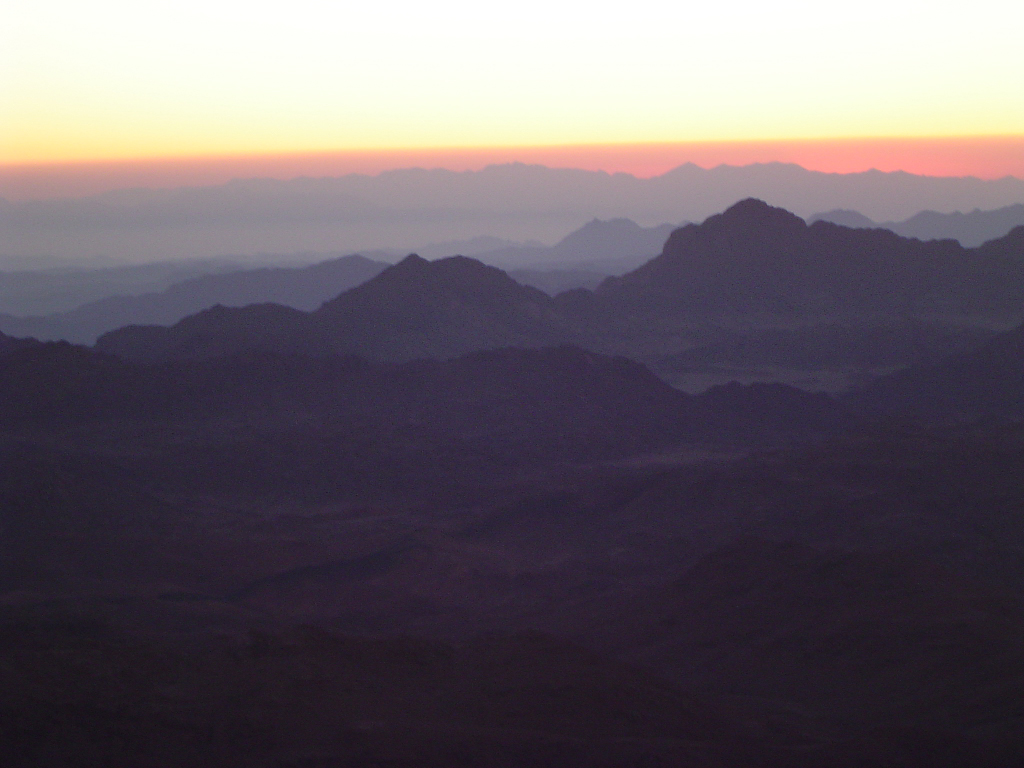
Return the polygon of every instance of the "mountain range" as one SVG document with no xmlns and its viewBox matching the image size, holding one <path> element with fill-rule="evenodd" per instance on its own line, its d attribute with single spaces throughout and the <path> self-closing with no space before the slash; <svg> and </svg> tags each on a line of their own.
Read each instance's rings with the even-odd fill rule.
<svg viewBox="0 0 1024 768">
<path fill-rule="evenodd" d="M 161 291 L 177 283 L 202 275 L 239 270 L 241 266 L 228 260 L 187 260 L 96 268 L 45 268 L 5 271 L 0 271 L 0 313 L 15 316 L 40 316 L 72 310 L 82 305 L 113 296 L 135 295 Z"/>
<path fill-rule="evenodd" d="M 600 270 L 606 274 L 618 274 L 636 268 L 660 252 L 666 239 L 676 227 L 669 224 L 647 227 L 642 227 L 629 219 L 617 218 L 605 221 L 594 219 L 549 248 L 524 247 L 489 250 L 475 255 L 480 261 L 509 270 L 531 268 L 568 268 L 584 266 L 594 271 Z"/>
<path fill-rule="evenodd" d="M 1001 325 L 1005 328 L 1021 321 L 1024 293 L 1024 227 L 974 250 L 950 241 L 922 242 L 883 231 L 851 229 L 820 221 L 810 226 L 794 215 L 751 198 L 701 223 L 674 230 L 660 255 L 629 274 L 604 280 L 593 293 L 579 288 L 552 298 L 538 290 L 517 284 L 504 272 L 463 256 L 429 262 L 414 255 L 309 313 L 269 305 L 205 310 L 170 327 L 133 326 L 100 337 L 97 348 L 136 359 L 205 358 L 247 350 L 298 351 L 313 354 L 350 353 L 387 361 L 454 356 L 475 350 L 510 346 L 537 347 L 560 343 L 573 343 L 641 358 L 679 353 L 723 334 L 716 327 L 775 327 L 837 322 L 865 327 L 924 320 L 956 326 Z"/>
<path fill-rule="evenodd" d="M 325 354 L 357 354 L 380 360 L 410 360 L 423 357 L 452 357 L 472 351 L 510 346 L 541 347 L 568 341 L 573 331 L 556 312 L 553 300 L 538 289 L 518 284 L 504 272 L 467 257 L 457 256 L 430 262 L 413 254 L 370 280 L 330 300 L 310 314 L 270 303 L 237 308 L 215 307 L 189 317 L 170 327 L 130 326 L 102 335 L 96 348 L 135 359 L 157 360 L 210 358 L 247 350 Z"/>
<path fill-rule="evenodd" d="M 229 306 L 273 302 L 309 311 L 348 288 L 359 284 L 402 256 L 390 251 L 372 252 L 374 259 L 356 256 L 332 258 L 306 266 L 241 268 L 241 262 L 201 261 L 76 271 L 45 271 L 0 273 L 0 328 L 11 335 L 92 343 L 103 333 L 128 324 L 172 324 L 187 316 L 218 304 Z M 530 269 L 508 269 L 517 282 L 537 287 L 552 295 L 578 287 L 594 288 L 606 277 L 633 269 L 658 254 L 672 228 L 670 224 L 645 229 L 624 218 L 605 222 L 594 220 L 549 248 L 539 244 L 522 246 L 492 238 L 428 245 L 424 253 L 445 257 L 464 247 L 488 264 L 532 264 Z M 37 315 L 39 308 L 59 310 Z"/>
<path fill-rule="evenodd" d="M 0 330 L 12 335 L 45 339 L 62 339 L 78 343 L 93 344 L 98 336 L 114 328 L 132 324 L 171 325 L 185 317 L 217 305 L 239 307 L 251 304 L 272 302 L 309 311 L 342 292 L 374 276 L 389 265 L 354 255 L 323 262 L 307 267 L 237 270 L 194 277 L 172 285 L 159 292 L 107 297 L 67 311 L 44 316 L 19 317 L 0 314 Z"/>
<path fill-rule="evenodd" d="M 666 243 L 662 255 L 631 273 L 604 281 L 594 294 L 597 301 L 622 307 L 633 313 L 688 315 L 693 318 L 866 316 L 1019 318 L 1022 297 L 1020 292 L 1024 227 L 973 250 L 951 241 L 920 242 L 883 230 L 852 229 L 820 221 L 808 226 L 799 216 L 750 198 L 701 223 L 676 230 Z"/>
<path fill-rule="evenodd" d="M 986 242 L 1003 236 L 1013 228 L 1024 225 L 1024 202 L 993 210 L 974 210 L 968 213 L 959 212 L 943 213 L 929 210 L 920 212 L 903 221 L 878 223 L 853 210 L 837 210 L 815 214 L 807 219 L 808 223 L 822 220 L 853 228 L 880 228 L 892 231 L 904 237 L 910 237 L 922 240 L 957 239 L 964 247 L 976 247 Z"/>
<path fill-rule="evenodd" d="M 0 239 L 7 257 L 88 257 L 97 254 L 133 261 L 243 253 L 347 250 L 351 252 L 388 245 L 406 250 L 418 244 L 471 238 L 483 234 L 506 239 L 551 242 L 589 220 L 627 217 L 643 225 L 701 220 L 744 197 L 754 196 L 806 216 L 822 210 L 854 209 L 876 220 L 900 220 L 921 211 L 988 210 L 1019 203 L 1024 197 L 1024 182 L 1016 179 L 933 178 L 902 173 L 825 174 L 790 165 L 773 163 L 740 167 L 722 166 L 706 170 L 689 163 L 650 180 L 627 175 L 511 164 L 464 172 L 412 169 L 385 172 L 379 175 L 281 181 L 262 179 L 238 180 L 220 186 L 158 190 L 123 190 L 80 199 L 0 203 Z"/>
</svg>

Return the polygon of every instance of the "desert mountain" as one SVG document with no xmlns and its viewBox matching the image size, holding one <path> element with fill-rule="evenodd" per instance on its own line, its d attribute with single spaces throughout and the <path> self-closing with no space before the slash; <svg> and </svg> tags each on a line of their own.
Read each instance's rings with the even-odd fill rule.
<svg viewBox="0 0 1024 768">
<path fill-rule="evenodd" d="M 519 285 L 501 270 L 462 256 L 430 262 L 412 256 L 309 313 L 267 306 L 233 309 L 218 307 L 187 318 L 171 328 L 129 327 L 104 335 L 97 344 L 100 349 L 139 359 L 199 358 L 257 349 L 315 354 L 357 354 L 380 360 L 408 360 L 421 357 L 451 357 L 475 350 L 508 346 L 533 347 L 572 343 L 652 361 L 729 340 L 729 333 L 713 326 L 749 327 L 843 325 L 851 368 L 859 358 L 904 365 L 967 347 L 984 333 L 965 326 L 1019 322 L 1024 299 L 1024 228 L 977 249 L 965 249 L 952 241 L 919 242 L 882 230 L 850 229 L 822 221 L 809 227 L 795 214 L 748 199 L 701 223 L 674 230 L 660 255 L 631 273 L 604 281 L 594 293 L 575 289 L 553 299 L 536 289 Z M 784 356 L 789 355 L 768 336 L 754 334 L 749 341 Z M 888 345 L 896 357 L 874 348 L 901 333 L 906 341 Z M 923 321 L 936 323 L 934 332 L 918 324 Z M 814 344 L 813 332 L 803 343 Z M 760 352 L 747 350 L 755 361 Z"/>
<path fill-rule="evenodd" d="M 81 306 L 71 311 L 46 316 L 26 317 L 0 316 L 0 329 L 14 335 L 92 344 L 98 336 L 108 331 L 128 325 L 171 325 L 185 317 L 217 305 L 235 307 L 261 303 L 274 303 L 307 311 L 315 309 L 325 301 L 379 273 L 388 265 L 353 254 L 307 267 L 242 270 L 193 278 L 171 286 L 161 292 L 130 296 L 114 296 Z"/>
<path fill-rule="evenodd" d="M 993 210 L 976 209 L 968 213 L 958 211 L 943 213 L 931 210 L 923 211 L 903 221 L 878 223 L 855 211 L 837 210 L 816 214 L 808 218 L 808 223 L 823 220 L 853 228 L 885 228 L 904 236 L 923 240 L 950 239 L 958 240 L 964 247 L 976 247 L 988 241 L 1002 237 L 1015 227 L 1024 225 L 1024 202 Z"/>
<path fill-rule="evenodd" d="M 332 336 L 365 314 L 398 324 L 437 317 L 439 333 L 503 307 L 495 324 L 507 328 L 530 296 L 541 310 L 556 303 L 471 260 L 408 260 L 311 313 L 273 305 L 216 309 L 181 321 L 218 332 L 194 338 L 231 354 L 148 364 L 62 343 L 26 343 L 0 360 L 0 675 L 0 737 L 12 765 L 196 766 L 216 765 L 595 766 L 991 768 L 1019 765 L 1024 553 L 1024 440 L 1019 425 L 983 424 L 940 431 L 893 421 L 867 428 L 835 399 L 777 385 L 729 386 L 687 397 L 634 361 L 570 347 L 486 350 L 447 360 L 380 363 L 352 357 L 295 355 L 301 343 L 328 343 Z M 288 354 L 268 352 L 246 340 L 268 340 Z"/>
<path fill-rule="evenodd" d="M 815 214 L 805 219 L 810 226 L 818 221 L 825 221 L 849 228 L 863 228 L 870 229 L 883 227 L 881 225 L 866 216 L 854 210 L 840 209 L 836 209 L 831 211 Z"/>
<path fill-rule="evenodd" d="M 809 226 L 794 214 L 750 198 L 703 222 L 676 230 L 667 241 L 662 255 L 632 273 L 605 281 L 595 292 L 597 302 L 639 315 L 673 315 L 691 320 L 734 317 L 807 319 L 825 317 L 886 317 L 1019 319 L 1024 300 L 1024 250 L 1016 231 L 979 249 L 965 249 L 953 241 L 922 242 L 900 237 L 888 231 L 852 229 L 821 221 Z"/>
<path fill-rule="evenodd" d="M 46 268 L 38 264 L 32 269 L 0 271 L 0 315 L 39 316 L 65 312 L 85 304 L 114 296 L 131 296 L 162 291 L 176 284 L 199 276 L 241 269 L 229 260 L 211 259 L 189 259 L 168 262 L 89 268 L 68 263 Z"/>
<path fill-rule="evenodd" d="M 592 270 L 603 270 L 607 274 L 619 274 L 634 268 L 661 252 L 666 240 L 675 227 L 669 224 L 650 227 L 642 227 L 629 219 L 618 218 L 605 221 L 594 219 L 549 248 L 507 248 L 482 252 L 476 255 L 479 260 L 509 270 L 520 268 L 588 268 Z"/>
<path fill-rule="evenodd" d="M 453 257 L 432 262 L 412 255 L 363 284 L 345 292 L 308 314 L 269 304 L 235 309 L 217 307 L 187 318 L 170 328 L 137 325 L 103 335 L 96 344 L 98 349 L 140 359 L 202 358 L 249 349 L 320 354 L 357 354 L 380 360 L 408 360 L 421 357 L 452 357 L 475 350 L 513 346 L 540 347 L 571 340 L 571 327 L 554 312 L 552 299 L 539 290 L 518 284 L 502 271 L 466 257 Z"/>
<path fill-rule="evenodd" d="M 431 262 L 412 255 L 372 280 L 327 302 L 311 316 L 314 326 L 327 333 L 340 334 L 344 351 L 391 359 L 410 359 L 416 357 L 452 357 L 472 350 L 514 346 L 523 347 L 545 346 L 569 340 L 572 332 L 555 312 L 550 297 L 535 288 L 518 284 L 502 271 L 469 258 L 458 256 Z"/>
<path fill-rule="evenodd" d="M 139 290 L 155 280 L 173 275 L 169 265 L 153 265 L 62 274 L 40 272 L 0 274 L 0 302 L 10 293 L 12 306 L 24 307 L 26 288 L 58 294 L 65 304 L 72 303 L 76 290 L 85 299 L 79 307 L 43 316 L 30 312 L 0 314 L 0 330 L 16 336 L 92 344 L 103 333 L 128 325 L 170 325 L 191 314 L 219 305 L 233 307 L 259 303 L 276 303 L 310 312 L 344 291 L 373 277 L 396 259 L 392 253 L 381 252 L 387 263 L 355 255 L 335 258 L 308 266 L 249 269 L 231 268 L 227 262 L 189 263 L 178 266 L 178 273 L 188 277 L 187 269 L 219 272 L 187 279 L 156 292 Z M 511 275 L 519 283 L 540 288 L 550 295 L 579 287 L 594 288 L 608 275 L 623 273 L 658 254 L 672 226 L 643 228 L 626 219 L 605 222 L 594 220 L 549 249 L 540 245 L 521 247 L 493 238 L 478 237 L 472 241 L 432 245 L 431 251 L 438 258 L 457 253 L 456 246 L 472 246 L 487 264 L 494 255 L 514 261 L 519 258 L 538 260 L 537 268 L 512 270 Z M 117 296 L 118 278 L 128 290 Z M 90 297 L 102 292 L 115 294 L 89 301 Z"/>
<path fill-rule="evenodd" d="M 846 412 L 829 398 L 782 386 L 726 387 L 693 397 L 671 388 L 639 363 L 564 346 L 536 350 L 504 349 L 472 353 L 452 360 L 381 364 L 352 357 L 307 357 L 260 352 L 210 360 L 152 364 L 138 363 L 73 345 L 50 342 L 13 350 L 0 359 L 3 382 L 0 392 L 1 430 L 40 425 L 57 431 L 102 430 L 98 425 L 137 422 L 143 430 L 162 424 L 206 422 L 214 432 L 242 417 L 237 435 L 305 429 L 313 422 L 320 424 L 306 449 L 358 427 L 367 439 L 390 451 L 396 446 L 458 445 L 493 460 L 500 457 L 516 462 L 540 457 L 614 457 L 692 442 L 718 443 L 830 432 L 846 422 Z M 213 448 L 208 460 L 242 467 L 252 458 L 243 451 L 228 457 Z M 346 462 L 344 450 L 335 460 Z"/>
</svg>

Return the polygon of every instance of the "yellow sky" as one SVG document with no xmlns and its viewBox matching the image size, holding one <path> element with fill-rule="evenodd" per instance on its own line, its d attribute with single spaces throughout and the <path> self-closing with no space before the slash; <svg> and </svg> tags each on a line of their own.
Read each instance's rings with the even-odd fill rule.
<svg viewBox="0 0 1024 768">
<path fill-rule="evenodd" d="M 518 146 L 881 136 L 1024 135 L 1024 3 L 977 0 L 973 3 L 888 1 L 838 5 L 784 0 L 775 3 L 525 2 L 489 6 L 478 2 L 398 2 L 354 9 L 344 3 L 297 0 L 286 2 L 37 0 L 8 6 L 0 58 L 0 164 L 129 158 L 330 151 L 375 148 Z"/>
</svg>

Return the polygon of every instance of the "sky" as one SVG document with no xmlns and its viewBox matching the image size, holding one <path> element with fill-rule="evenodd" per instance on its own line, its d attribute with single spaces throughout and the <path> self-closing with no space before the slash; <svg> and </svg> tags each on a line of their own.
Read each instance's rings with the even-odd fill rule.
<svg viewBox="0 0 1024 768">
<path fill-rule="evenodd" d="M 123 172 L 203 181 L 219 168 L 283 168 L 313 158 L 334 158 L 333 168 L 374 168 L 417 161 L 470 168 L 487 161 L 544 159 L 551 165 L 597 166 L 649 175 L 688 160 L 700 163 L 812 159 L 820 170 L 896 169 L 986 176 L 1024 175 L 1024 3 L 998 0 L 912 2 L 867 0 L 854 4 L 803 2 L 672 3 L 533 0 L 502 4 L 451 1 L 354 4 L 318 1 L 132 0 L 37 0 L 6 4 L 0 64 L 0 194 L 57 189 L 56 177 Z"/>
</svg>

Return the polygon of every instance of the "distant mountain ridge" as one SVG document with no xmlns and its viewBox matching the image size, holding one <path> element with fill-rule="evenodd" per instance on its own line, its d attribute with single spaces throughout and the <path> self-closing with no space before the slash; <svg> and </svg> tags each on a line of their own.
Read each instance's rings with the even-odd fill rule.
<svg viewBox="0 0 1024 768">
<path fill-rule="evenodd" d="M 220 356 L 249 348 L 315 354 L 357 354 L 380 360 L 409 360 L 421 357 L 452 357 L 475 350 L 508 346 L 539 347 L 563 342 L 638 356 L 654 340 L 660 345 L 684 345 L 687 327 L 713 324 L 859 322 L 914 319 L 1002 323 L 1020 322 L 1024 303 L 1024 227 L 978 249 L 965 249 L 950 240 L 924 243 L 881 230 L 849 229 L 822 221 L 810 226 L 794 214 L 750 198 L 703 222 L 674 230 L 660 255 L 630 274 L 605 280 L 595 291 L 573 290 L 553 299 L 538 290 L 518 284 L 502 271 L 463 256 L 429 262 L 413 255 L 309 314 L 266 305 L 237 309 L 217 308 L 185 319 L 172 328 L 128 327 L 106 334 L 97 341 L 98 348 L 124 356 L 150 360 Z"/>
<path fill-rule="evenodd" d="M 457 256 L 430 262 L 413 254 L 370 280 L 334 298 L 310 314 L 268 303 L 235 309 L 217 307 L 186 318 L 170 328 L 133 325 L 101 336 L 96 348 L 134 358 L 150 360 L 217 357 L 244 349 L 315 354 L 357 354 L 380 360 L 409 360 L 421 357 L 452 357 L 478 350 L 512 346 L 537 347 L 566 342 L 573 338 L 570 329 L 554 311 L 553 299 L 537 289 L 518 284 L 504 272 L 467 257 Z"/>
<path fill-rule="evenodd" d="M 327 332 L 347 337 L 346 345 L 355 353 L 390 359 L 412 359 L 418 357 L 451 357 L 475 350 L 513 346 L 532 347 L 546 346 L 569 340 L 569 332 L 553 309 L 551 298 L 537 289 L 518 284 L 503 271 L 467 257 L 457 256 L 430 262 L 415 255 L 410 256 L 373 279 L 327 302 L 311 316 L 316 324 Z"/>
<path fill-rule="evenodd" d="M 87 303 L 118 295 L 130 296 L 162 291 L 173 285 L 198 276 L 239 270 L 243 268 L 229 259 L 191 260 L 172 261 L 114 267 L 89 268 L 83 267 L 74 268 L 66 264 L 59 268 L 46 268 L 0 271 L 0 314 L 19 316 L 40 316 L 69 311 Z"/>
<path fill-rule="evenodd" d="M 483 262 L 506 269 L 529 267 L 542 267 L 571 268 L 582 264 L 594 268 L 604 268 L 611 274 L 629 271 L 661 252 L 666 239 L 676 227 L 670 223 L 651 227 L 643 227 L 626 218 L 619 218 L 603 221 L 595 218 L 579 229 L 571 233 L 550 248 L 505 248 L 481 252 L 475 256 Z"/>
<path fill-rule="evenodd" d="M 268 267 L 251 269 L 220 267 L 221 272 L 187 279 L 155 293 L 135 292 L 131 294 L 107 296 L 72 309 L 48 315 L 0 313 L 0 329 L 12 335 L 92 344 L 102 333 L 131 324 L 170 325 L 185 317 L 216 305 L 231 307 L 273 302 L 310 312 L 347 289 L 366 281 L 397 260 L 392 252 L 381 252 L 382 261 L 359 255 L 339 257 L 306 266 Z M 471 242 L 436 244 L 430 247 L 435 257 L 452 256 L 458 246 L 473 246 L 478 259 L 490 264 L 507 259 L 512 266 L 520 259 L 536 260 L 533 269 L 508 269 L 517 282 L 539 288 L 551 295 L 578 287 L 595 288 L 606 276 L 631 270 L 659 253 L 673 227 L 669 224 L 645 229 L 626 219 L 605 222 L 594 220 L 553 246 L 514 246 L 494 238 L 477 238 Z M 10 291 L 13 295 L 17 285 L 33 282 L 67 294 L 86 281 L 91 273 L 69 276 L 64 286 L 58 275 L 18 275 L 11 278 Z M 160 264 L 147 269 L 124 267 L 125 276 L 138 272 L 160 272 Z M 101 290 L 106 272 L 95 273 L 93 292 Z M 0 273 L 0 293 L 6 276 Z"/>
<path fill-rule="evenodd" d="M 485 233 L 505 239 L 550 241 L 590 220 L 626 217 L 643 224 L 701 220 L 742 198 L 753 196 L 802 215 L 839 208 L 858 210 L 874 220 L 899 220 L 923 210 L 988 210 L 1024 201 L 1024 181 L 1008 177 L 990 181 L 971 178 L 934 178 L 902 173 L 825 174 L 782 163 L 704 169 L 690 163 L 648 180 L 629 175 L 513 164 L 463 172 L 406 168 L 369 177 L 356 174 L 335 178 L 289 180 L 247 179 L 213 187 L 109 192 L 92 198 L 0 203 L 0 241 L 9 256 L 39 255 L 68 256 L 102 253 L 131 260 L 267 251 L 333 250 L 342 242 L 349 253 L 379 246 L 384 242 L 399 246 L 467 239 Z"/>
<path fill-rule="evenodd" d="M 64 313 L 40 317 L 16 317 L 0 315 L 0 330 L 14 336 L 30 336 L 45 340 L 62 339 L 78 343 L 93 344 L 98 336 L 114 328 L 137 324 L 170 325 L 187 316 L 216 305 L 239 307 L 251 304 L 272 302 L 307 311 L 315 309 L 325 301 L 381 272 L 388 264 L 352 255 L 301 268 L 264 268 L 200 276 L 175 284 L 159 293 L 105 298 Z"/>
<path fill-rule="evenodd" d="M 1015 227 L 1024 225 L 1024 202 L 993 210 L 975 209 L 967 214 L 959 211 L 944 213 L 931 210 L 922 211 L 903 221 L 878 223 L 855 211 L 837 210 L 816 214 L 808 218 L 809 224 L 822 220 L 853 228 L 881 228 L 888 229 L 902 236 L 924 240 L 947 239 L 957 239 L 964 247 L 977 247 L 990 240 L 1003 237 Z"/>
</svg>

